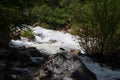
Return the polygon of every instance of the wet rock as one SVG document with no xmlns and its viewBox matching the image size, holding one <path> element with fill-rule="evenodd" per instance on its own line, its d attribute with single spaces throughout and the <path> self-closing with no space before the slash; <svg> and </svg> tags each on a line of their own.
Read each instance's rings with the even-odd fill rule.
<svg viewBox="0 0 120 80">
<path fill-rule="evenodd" d="M 2 48 L 0 48 L 0 58 L 6 59 L 8 57 L 9 53 L 10 52 L 6 49 Z"/>
<path fill-rule="evenodd" d="M 70 51 L 70 52 L 67 58 L 71 58 L 77 55 L 81 54 L 81 51 L 77 49 L 73 49 L 71 50 Z"/>
<path fill-rule="evenodd" d="M 15 65 L 15 61 L 14 63 L 8 62 L 10 63 L 4 63 L 7 64 L 3 67 L 4 66 L 0 66 L 0 68 L 2 68 L 0 71 L 1 71 L 0 76 L 0 80 L 33 80 L 38 77 L 39 77 L 39 67 L 33 67 L 27 66 L 29 67 L 22 67 L 19 65 Z"/>
<path fill-rule="evenodd" d="M 96 80 L 96 76 L 90 71 L 89 71 L 85 65 L 83 64 L 79 58 L 80 57 L 75 56 L 70 58 L 67 58 L 66 55 L 68 54 L 61 53 L 57 54 L 49 56 L 48 61 L 44 64 L 40 70 L 40 76 L 41 80 L 62 80 L 66 79 L 67 80 L 68 78 L 72 80 Z"/>
<path fill-rule="evenodd" d="M 11 39 L 9 33 L 4 31 L 0 31 L 0 48 L 8 48 L 8 45 Z"/>
<path fill-rule="evenodd" d="M 27 73 L 22 72 L 22 75 L 19 71 L 18 73 L 18 69 L 17 71 L 13 70 L 8 70 L 10 71 L 6 71 L 4 75 L 5 79 L 6 80 L 33 80 L 33 77 L 30 75 L 33 74 L 35 72 Z"/>
<path fill-rule="evenodd" d="M 21 30 L 17 29 L 19 30 L 14 31 L 11 35 L 11 38 L 15 40 L 20 40 L 21 38 Z"/>
<path fill-rule="evenodd" d="M 63 48 L 62 47 L 58 48 L 63 51 L 67 51 Z"/>
<path fill-rule="evenodd" d="M 3 49 L 0 51 L 2 55 L 3 56 L 7 56 L 6 55 L 8 56 L 3 58 L 0 57 L 0 80 L 36 80 L 34 79 L 39 80 L 39 69 L 43 62 L 44 61 L 45 63 L 45 58 L 46 56 L 38 51 L 37 52 L 36 48 L 32 47 L 27 48 L 23 47 L 21 48 L 12 48 L 8 49 L 11 51 L 9 52 L 11 53 L 6 54 L 6 53 L 6 51 L 7 50 Z M 5 55 L 2 54 L 5 54 Z"/>
<path fill-rule="evenodd" d="M 11 74 L 11 79 L 16 80 L 17 80 L 17 77 L 14 73 L 12 76 Z"/>
<path fill-rule="evenodd" d="M 54 43 L 58 41 L 56 40 L 50 39 L 49 42 L 50 43 Z"/>
<path fill-rule="evenodd" d="M 82 52 L 78 49 L 72 49 L 71 51 L 70 49 L 70 54 L 73 55 L 78 55 Z"/>
<path fill-rule="evenodd" d="M 2 73 L 0 73 L 0 76 L 4 76 L 0 78 L 0 79 L 5 80 L 96 80 L 96 76 L 90 71 L 87 68 L 81 61 L 77 55 L 81 52 L 78 50 L 72 50 L 68 53 L 65 49 L 61 47 L 60 49 L 62 52 L 56 54 L 46 55 L 42 53 L 41 53 L 33 47 L 25 48 L 27 47 L 22 47 L 20 48 L 11 48 L 10 50 L 11 52 L 9 53 L 7 58 L 9 58 L 5 60 L 7 61 L 3 61 L 2 65 L 0 67 Z M 4 50 L 3 53 L 5 52 Z"/>
<path fill-rule="evenodd" d="M 16 60 L 20 62 L 25 65 L 31 65 L 36 66 L 37 65 L 41 65 L 46 57 L 47 56 L 41 53 L 35 48 L 34 47 L 30 47 L 28 48 L 23 48 L 13 49 L 13 50 L 9 56 L 9 59 L 13 59 L 15 61 Z"/>
</svg>

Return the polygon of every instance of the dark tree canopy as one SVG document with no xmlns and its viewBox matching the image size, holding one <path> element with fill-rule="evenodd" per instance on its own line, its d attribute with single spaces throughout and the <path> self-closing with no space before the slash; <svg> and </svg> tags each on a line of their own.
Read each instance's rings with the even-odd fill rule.
<svg viewBox="0 0 120 80">
<path fill-rule="evenodd" d="M 35 0 L 1 0 L 0 3 L 0 26 L 1 26 L 0 30 L 9 30 L 9 27 L 12 26 L 21 25 L 19 24 L 27 23 L 29 19 L 27 18 L 30 18 L 26 15 L 25 14 L 26 9 L 27 9 L 33 6 L 33 1 Z"/>
</svg>

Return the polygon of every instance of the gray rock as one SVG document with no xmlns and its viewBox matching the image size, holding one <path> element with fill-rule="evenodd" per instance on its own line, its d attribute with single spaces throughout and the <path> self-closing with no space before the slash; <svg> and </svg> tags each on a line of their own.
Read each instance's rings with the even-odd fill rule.
<svg viewBox="0 0 120 80">
<path fill-rule="evenodd" d="M 0 76 L 2 80 L 97 80 L 95 75 L 89 70 L 87 68 L 82 62 L 78 56 L 77 58 L 77 54 L 73 55 L 74 53 L 72 52 L 76 52 L 78 53 L 80 51 L 72 51 L 71 54 L 68 54 L 68 52 L 62 48 L 60 49 L 64 52 L 60 53 L 48 55 L 45 55 L 36 50 L 36 48 L 30 47 L 32 48 L 28 48 L 22 47 L 24 48 L 12 49 L 11 48 L 11 53 L 9 53 L 7 61 L 3 61 L 2 64 L 4 64 L 0 66 L 0 72 L 1 70 Z M 6 52 L 3 49 L 2 53 Z"/>
<path fill-rule="evenodd" d="M 77 56 L 76 56 L 69 58 L 66 57 L 67 54 L 59 53 L 60 54 L 51 55 L 48 60 L 42 67 L 40 70 L 40 74 L 41 74 L 40 76 L 41 80 L 62 80 L 66 79 L 67 80 L 68 78 L 72 80 L 97 80 L 95 75 L 89 70 L 87 68 L 81 61 Z"/>
</svg>

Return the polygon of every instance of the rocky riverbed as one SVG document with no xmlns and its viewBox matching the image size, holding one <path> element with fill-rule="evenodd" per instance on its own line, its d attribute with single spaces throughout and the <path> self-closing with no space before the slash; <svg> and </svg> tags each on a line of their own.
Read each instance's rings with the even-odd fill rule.
<svg viewBox="0 0 120 80">
<path fill-rule="evenodd" d="M 8 47 L 8 43 L 5 43 L 4 38 L 0 41 L 0 45 L 6 45 L 2 47 L 0 47 L 0 80 L 120 80 L 120 70 L 113 70 L 107 67 L 101 66 L 93 61 L 88 57 L 87 57 L 80 54 L 84 54 L 84 50 L 79 44 L 79 38 L 81 37 L 71 35 L 71 34 L 58 31 L 51 30 L 42 28 L 38 26 L 33 28 L 29 26 L 27 26 L 27 29 L 30 29 L 33 33 L 34 35 L 34 39 L 30 39 L 25 37 L 18 36 L 10 41 L 9 45 Z"/>
<path fill-rule="evenodd" d="M 0 79 L 3 80 L 97 80 L 95 74 L 90 71 L 82 62 L 77 56 L 70 54 L 72 55 L 68 55 L 68 52 L 64 51 L 61 53 L 54 54 L 48 55 L 44 55 L 46 54 L 41 53 L 35 48 L 28 48 L 22 47 L 24 48 L 16 48 L 9 50 L 11 51 L 5 50 L 1 50 L 0 57 L 1 61 L 0 59 Z"/>
</svg>

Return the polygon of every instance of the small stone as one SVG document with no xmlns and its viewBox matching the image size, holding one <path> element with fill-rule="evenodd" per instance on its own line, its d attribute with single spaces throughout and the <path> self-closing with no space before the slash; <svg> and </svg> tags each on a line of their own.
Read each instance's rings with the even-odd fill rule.
<svg viewBox="0 0 120 80">
<path fill-rule="evenodd" d="M 58 41 L 56 40 L 50 39 L 49 41 L 50 43 L 54 43 Z"/>
<path fill-rule="evenodd" d="M 71 51 L 70 49 L 70 54 L 73 55 L 77 55 L 81 53 L 81 51 L 77 49 L 72 49 Z"/>
<path fill-rule="evenodd" d="M 61 47 L 59 49 L 63 51 L 65 51 L 65 49 Z"/>
<path fill-rule="evenodd" d="M 14 74 L 12 76 L 11 74 L 11 78 L 14 80 L 17 80 L 17 76 Z"/>
</svg>

